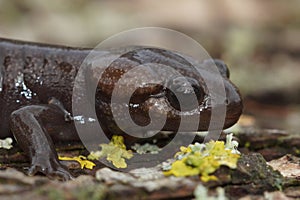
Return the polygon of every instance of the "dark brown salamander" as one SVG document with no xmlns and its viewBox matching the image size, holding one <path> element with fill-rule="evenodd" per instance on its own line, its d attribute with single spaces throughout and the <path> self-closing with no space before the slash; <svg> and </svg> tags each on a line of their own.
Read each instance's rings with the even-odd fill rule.
<svg viewBox="0 0 300 200">
<path fill-rule="evenodd" d="M 62 141 L 70 142 L 79 140 L 72 118 L 72 95 L 74 80 L 81 64 L 89 53 L 90 49 L 71 48 L 59 46 L 32 43 L 10 40 L 0 38 L 0 138 L 14 136 L 18 144 L 30 158 L 31 165 L 28 173 L 32 175 L 40 171 L 52 179 L 56 177 L 67 180 L 73 176 L 68 171 L 58 160 L 53 142 Z M 157 63 L 169 66 L 181 72 L 187 79 L 192 86 L 192 88 L 185 85 L 179 77 L 173 76 L 166 83 L 144 85 L 135 91 L 128 105 L 131 116 L 135 123 L 141 126 L 147 125 L 150 119 L 148 113 L 150 108 L 155 111 L 155 115 L 167 114 L 167 120 L 162 130 L 177 130 L 182 115 L 188 116 L 201 115 L 198 130 L 207 130 L 210 121 L 211 111 L 211 105 L 208 93 L 202 77 L 198 75 L 185 58 L 174 52 L 160 49 L 138 47 L 124 54 L 112 63 L 104 72 L 98 84 L 95 97 L 96 101 L 95 107 L 101 126 L 109 136 L 116 133 L 123 134 L 115 123 L 110 110 L 111 95 L 115 84 L 123 74 L 137 65 L 151 63 Z M 242 101 L 238 90 L 229 80 L 229 72 L 225 64 L 219 60 L 214 60 L 222 75 L 226 93 L 226 116 L 223 128 L 228 128 L 237 122 L 242 111 Z M 183 106 L 185 110 L 180 111 L 180 106 L 175 96 L 168 88 L 180 91 L 184 101 Z M 120 99 L 125 95 L 127 85 L 131 83 L 130 77 L 121 86 L 123 93 L 118 94 Z M 196 94 L 198 106 L 190 106 L 189 97 Z M 166 72 L 162 69 L 151 72 L 157 77 Z M 93 76 L 96 69 L 91 68 L 89 79 L 92 80 L 98 78 Z M 207 61 L 203 66 L 208 66 L 211 61 Z M 111 53 L 108 51 L 102 55 L 106 56 Z"/>
</svg>

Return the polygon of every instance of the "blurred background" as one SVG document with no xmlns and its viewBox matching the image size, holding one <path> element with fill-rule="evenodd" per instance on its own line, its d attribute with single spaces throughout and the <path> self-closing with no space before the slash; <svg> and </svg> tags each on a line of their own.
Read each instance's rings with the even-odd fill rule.
<svg viewBox="0 0 300 200">
<path fill-rule="evenodd" d="M 0 37 L 59 44 L 71 46 L 94 47 L 101 41 L 114 34 L 133 28 L 149 26 L 158 26 L 177 30 L 195 39 L 209 52 L 212 57 L 223 59 L 230 66 L 232 80 L 240 89 L 245 101 L 244 115 L 240 122 L 240 126 L 251 127 L 285 129 L 297 132 L 300 128 L 300 8 L 300 1 L 296 0 L 283 1 L 279 0 L 266 1 L 254 0 L 246 0 L 242 1 L 234 0 L 212 1 L 190 0 L 166 0 L 162 1 L 154 0 L 113 0 L 109 1 L 93 0 L 88 1 L 80 0 L 65 1 L 55 0 L 50 1 L 28 0 L 0 0 Z"/>
</svg>

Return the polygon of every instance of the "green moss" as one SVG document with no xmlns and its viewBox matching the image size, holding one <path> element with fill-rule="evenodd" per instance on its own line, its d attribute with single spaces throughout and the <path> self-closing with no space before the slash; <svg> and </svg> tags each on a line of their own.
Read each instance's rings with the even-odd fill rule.
<svg viewBox="0 0 300 200">
<path fill-rule="evenodd" d="M 247 148 L 249 148 L 251 145 L 251 143 L 247 141 L 244 146 Z"/>
<path fill-rule="evenodd" d="M 52 191 L 48 193 L 48 195 L 49 199 L 54 200 L 64 200 L 65 199 L 63 194 L 64 193 L 58 190 L 52 190 Z"/>
<path fill-rule="evenodd" d="M 96 200 L 100 200 L 105 199 L 106 195 L 106 188 L 102 185 L 95 185 L 93 186 L 78 188 L 72 192 L 72 197 L 73 195 L 74 199 L 83 199 Z"/>
<path fill-rule="evenodd" d="M 63 191 L 55 189 L 56 188 L 47 188 L 49 189 L 44 188 L 43 189 L 37 190 L 37 193 L 42 196 L 46 196 L 49 200 L 64 200 L 66 199 L 64 194 Z"/>
<path fill-rule="evenodd" d="M 294 148 L 294 152 L 298 155 L 300 154 L 300 149 L 296 148 Z"/>
<path fill-rule="evenodd" d="M 62 190 L 58 190 L 60 189 L 50 187 L 44 188 L 37 190 L 37 194 L 40 196 L 43 196 L 50 200 L 56 200 L 77 199 L 83 199 L 96 200 L 100 200 L 105 199 L 106 195 L 106 187 L 103 185 L 98 184 L 100 185 L 88 185 L 72 188 L 74 189 Z"/>
</svg>

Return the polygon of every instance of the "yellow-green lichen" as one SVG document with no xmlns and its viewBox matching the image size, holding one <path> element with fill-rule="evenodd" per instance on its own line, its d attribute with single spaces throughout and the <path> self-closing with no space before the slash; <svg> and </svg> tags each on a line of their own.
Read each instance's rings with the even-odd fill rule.
<svg viewBox="0 0 300 200">
<path fill-rule="evenodd" d="M 240 156 L 240 154 L 237 149 L 238 144 L 236 141 L 232 141 L 232 133 L 227 136 L 226 144 L 222 141 L 211 141 L 205 144 L 196 143 L 187 147 L 181 147 L 180 152 L 176 153 L 175 157 L 177 160 L 172 163 L 171 166 L 165 168 L 164 174 L 167 176 L 171 175 L 178 176 L 187 176 L 200 175 L 202 181 L 206 182 L 212 180 L 217 180 L 217 178 L 211 174 L 215 172 L 219 167 L 223 165 L 233 169 L 237 167 L 237 162 Z"/>
<path fill-rule="evenodd" d="M 11 137 L 10 139 L 9 137 L 5 139 L 0 139 L 0 148 L 9 149 L 11 149 L 13 147 L 12 144 L 13 141 Z"/>
<path fill-rule="evenodd" d="M 137 143 L 135 143 L 131 148 L 137 152 L 135 153 L 142 154 L 148 154 L 146 153 L 153 154 L 158 154 L 161 149 L 156 145 L 151 144 L 147 143 L 146 143 L 142 145 Z"/>
<path fill-rule="evenodd" d="M 63 156 L 59 156 L 59 159 L 62 160 L 69 161 L 73 160 L 79 162 L 82 170 L 84 168 L 90 169 L 94 169 L 92 168 L 96 165 L 94 163 L 88 160 L 87 159 L 85 156 L 80 155 L 80 156 L 71 157 Z"/>
<path fill-rule="evenodd" d="M 126 147 L 124 143 L 124 138 L 121 136 L 113 136 L 109 144 L 100 144 L 101 150 L 99 151 L 92 151 L 88 157 L 88 159 L 93 160 L 99 159 L 103 157 L 107 157 L 105 158 L 112 163 L 116 168 L 126 168 L 127 166 L 125 159 L 129 159 L 132 158 L 133 154 L 131 150 L 126 150 Z"/>
</svg>

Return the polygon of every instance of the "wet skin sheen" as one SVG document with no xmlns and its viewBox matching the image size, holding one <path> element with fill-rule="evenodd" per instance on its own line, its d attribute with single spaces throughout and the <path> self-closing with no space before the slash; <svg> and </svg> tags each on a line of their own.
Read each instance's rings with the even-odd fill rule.
<svg viewBox="0 0 300 200">
<path fill-rule="evenodd" d="M 72 119 L 72 95 L 74 80 L 81 64 L 90 51 L 89 49 L 73 48 L 0 39 L 0 139 L 13 135 L 19 145 L 29 157 L 31 162 L 29 174 L 41 172 L 51 178 L 58 178 L 67 180 L 73 177 L 70 173 L 58 160 L 53 141 L 70 142 L 79 140 Z M 111 95 L 115 85 L 122 75 L 134 67 L 142 64 L 155 63 L 172 67 L 185 76 L 190 84 L 186 85 L 182 78 L 174 75 L 167 80 L 157 80 L 160 84 L 146 84 L 139 87 L 133 94 L 127 107 L 134 122 L 141 127 L 151 123 L 148 112 L 150 108 L 158 116 L 163 115 L 167 116 L 166 122 L 162 130 L 176 131 L 183 115 L 187 117 L 201 114 L 198 130 L 207 130 L 210 122 L 211 112 L 211 100 L 206 86 L 203 79 L 185 58 L 177 53 L 161 49 L 137 47 L 132 50 L 123 54 L 110 65 L 103 73 L 98 83 L 95 96 L 95 109 L 102 128 L 109 137 L 113 134 L 123 134 L 115 122 L 110 109 Z M 225 64 L 219 60 L 209 61 L 203 63 L 204 68 L 215 62 L 221 74 L 226 93 L 226 116 L 223 128 L 228 128 L 237 122 L 242 111 L 242 101 L 238 89 L 229 81 L 229 72 Z M 134 82 L 129 76 L 120 87 L 122 92 L 118 92 L 118 98 L 122 99 L 126 95 L 126 88 Z M 164 68 L 159 68 L 151 72 L 156 78 L 168 73 Z M 171 90 L 177 91 L 184 101 L 181 108 L 177 98 Z M 88 70 L 90 80 L 99 80 L 94 75 L 93 70 L 98 70 L 92 68 Z M 198 104 L 194 105 L 189 102 L 192 96 L 196 97 Z M 124 137 L 129 141 L 135 141 L 133 137 Z M 111 52 L 107 51 L 102 56 L 109 56 Z M 149 78 L 146 73 L 139 78 Z"/>
</svg>

